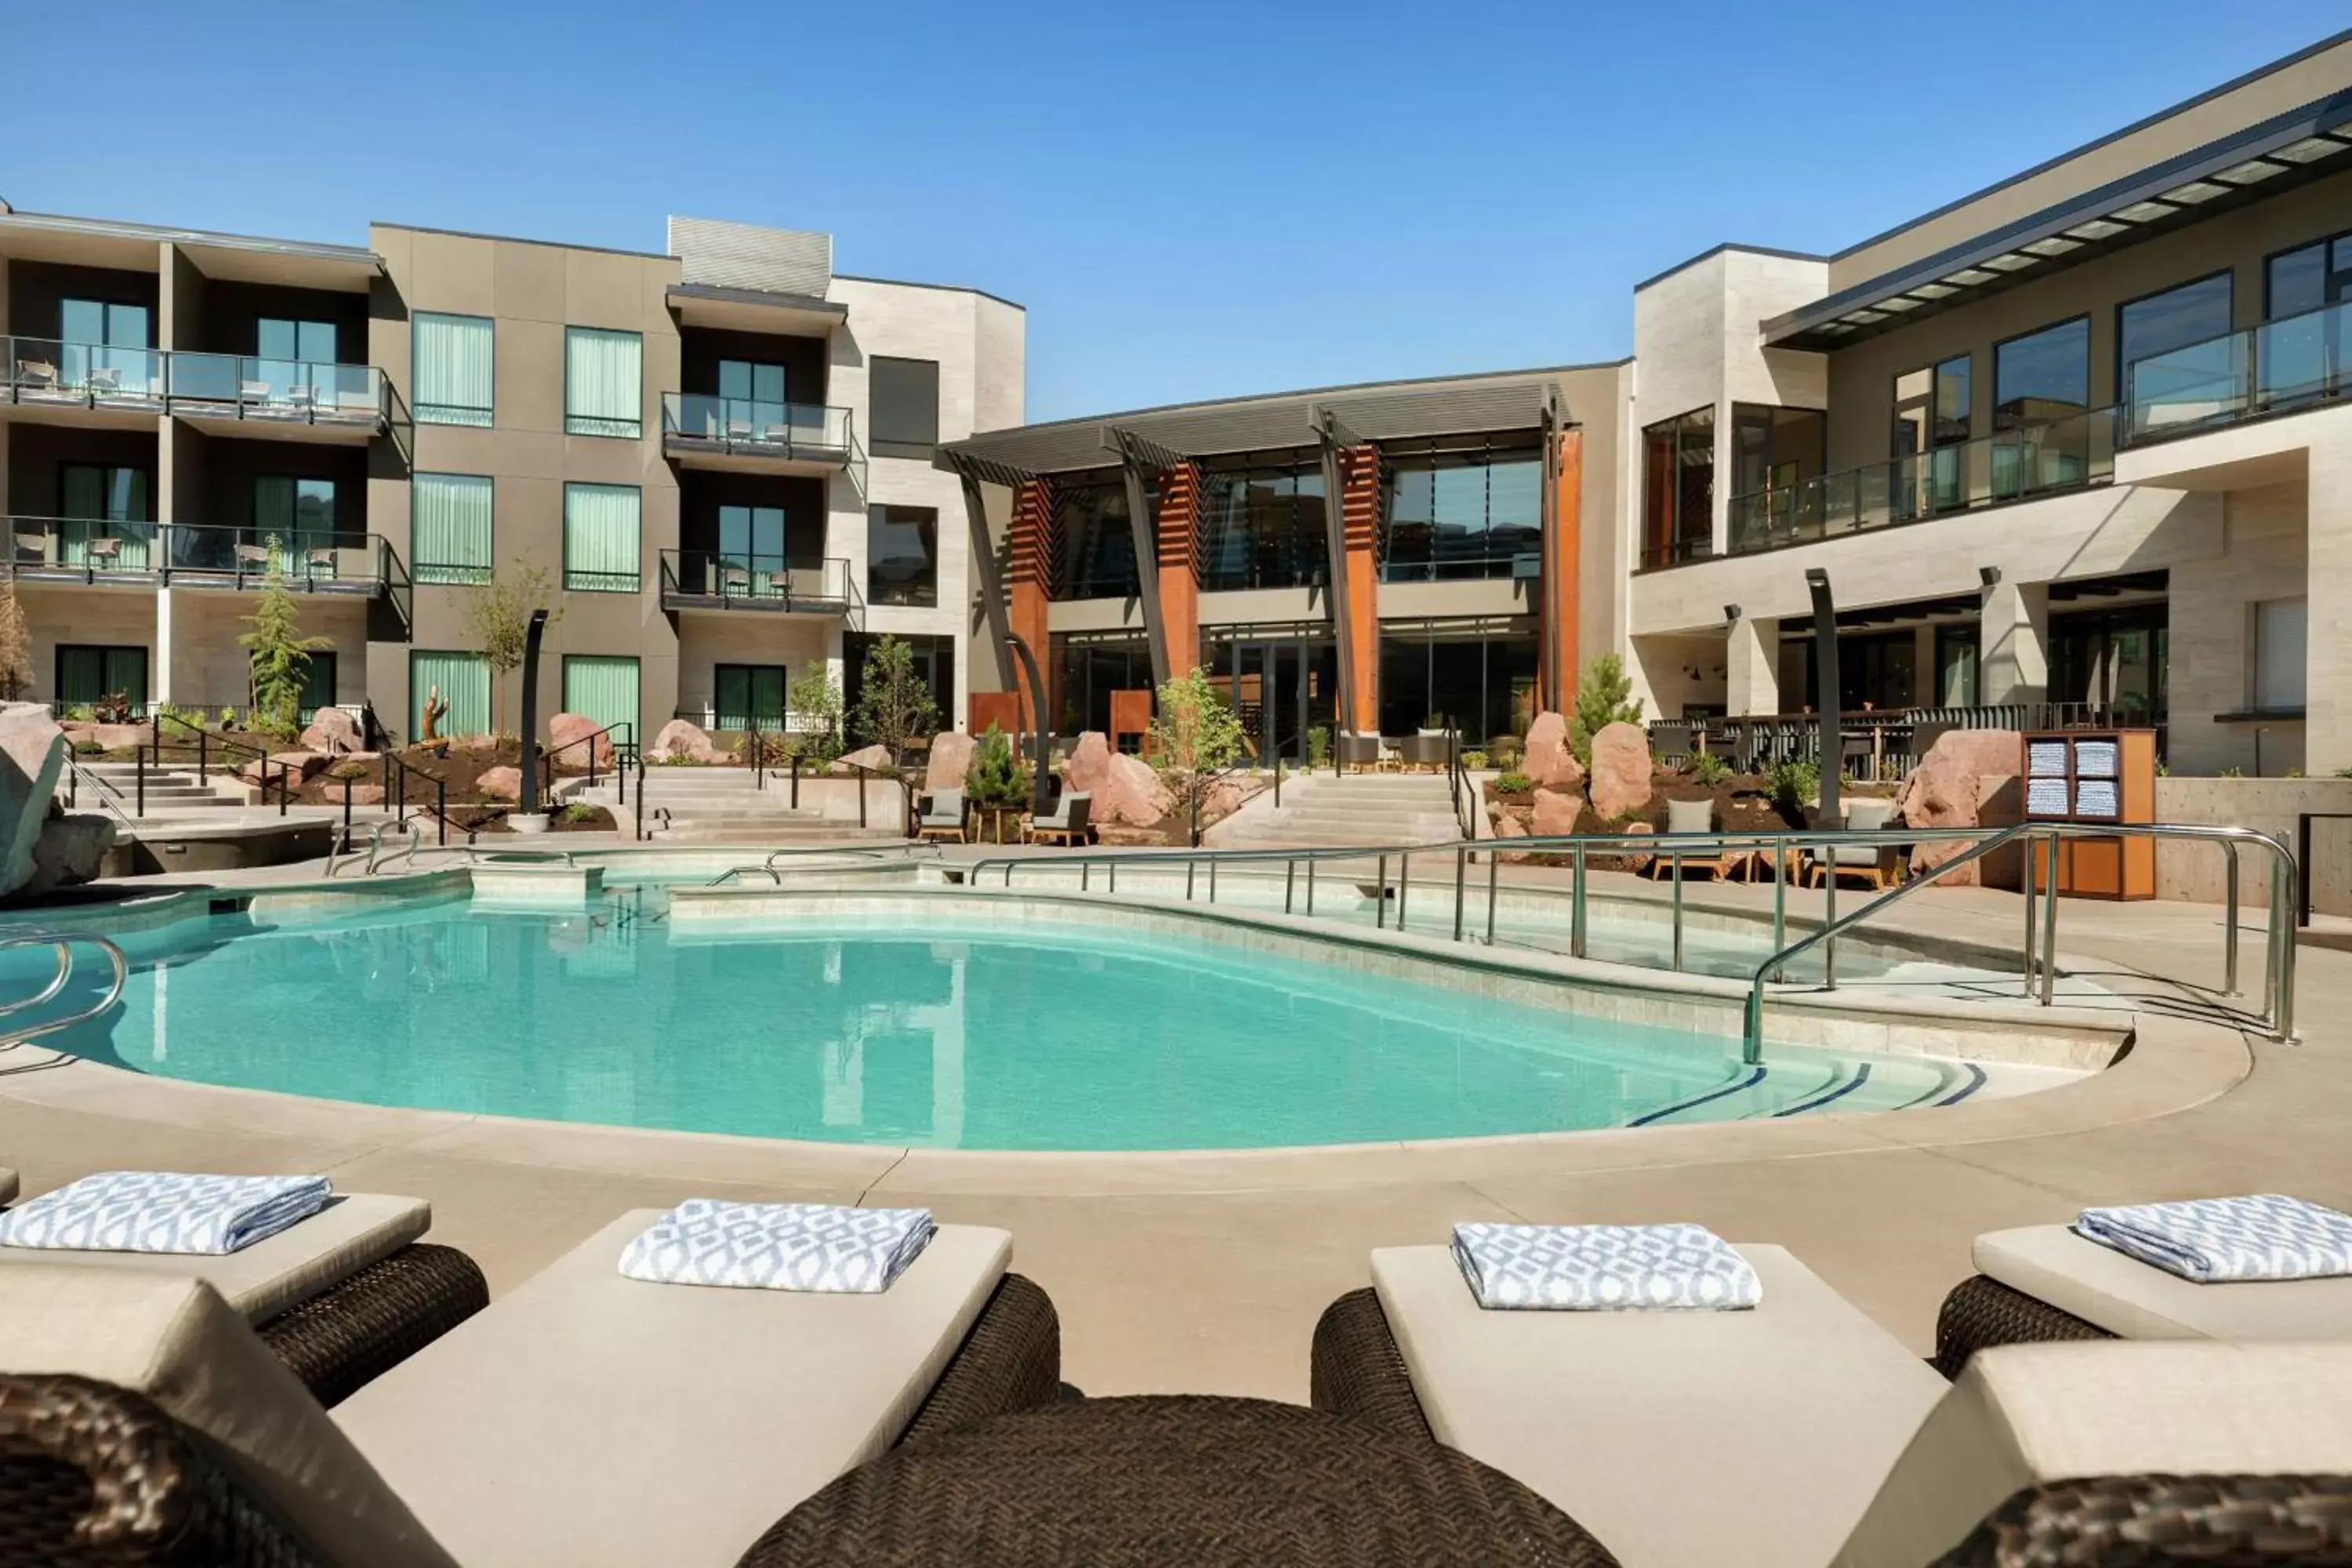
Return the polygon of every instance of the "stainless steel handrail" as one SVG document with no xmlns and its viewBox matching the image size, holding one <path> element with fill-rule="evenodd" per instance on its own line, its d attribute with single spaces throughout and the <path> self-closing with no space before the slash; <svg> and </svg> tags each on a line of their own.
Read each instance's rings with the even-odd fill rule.
<svg viewBox="0 0 2352 1568">
<path fill-rule="evenodd" d="M 12 1014 L 53 999 L 64 990 L 72 968 L 72 943 L 86 943 L 96 946 L 107 956 L 112 975 L 105 995 L 93 1005 L 58 1018 L 0 1033 L 0 1049 L 19 1045 L 103 1016 L 118 1003 L 127 984 L 128 962 L 121 948 L 105 937 L 90 932 L 26 932 L 0 936 L 0 949 L 46 945 L 57 950 L 58 966 L 56 973 L 37 997 L 0 1007 L 0 1015 Z"/>
<path fill-rule="evenodd" d="M 120 786 L 84 769 L 68 746 L 64 758 L 69 780 L 69 807 L 79 807 L 79 786 L 86 782 L 90 786 L 100 805 L 115 816 L 125 837 L 136 839 L 138 835 L 135 815 L 125 807 L 125 798 Z"/>
</svg>

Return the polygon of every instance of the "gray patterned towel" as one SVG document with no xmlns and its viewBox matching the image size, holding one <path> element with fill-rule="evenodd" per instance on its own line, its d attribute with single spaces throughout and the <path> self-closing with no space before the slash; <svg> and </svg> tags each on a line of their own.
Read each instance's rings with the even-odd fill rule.
<svg viewBox="0 0 2352 1568">
<path fill-rule="evenodd" d="M 2074 1227 L 2084 1237 L 2198 1283 L 2301 1279 L 2352 1275 L 2352 1216 L 2285 1194 L 2260 1194 L 2083 1210 Z"/>
<path fill-rule="evenodd" d="M 1478 1222 L 1455 1225 L 1452 1253 L 1482 1309 L 1591 1310 L 1742 1310 L 1755 1308 L 1762 1298 L 1760 1281 L 1750 1265 L 1727 1243 L 1696 1224 L 1634 1226 L 1528 1226 Z"/>
<path fill-rule="evenodd" d="M 803 1204 L 755 1205 L 698 1198 L 685 1201 L 629 1244 L 619 1263 L 622 1275 L 654 1282 L 834 1293 L 884 1292 L 925 1247 L 936 1228 L 929 1209 L 879 1209 Z"/>
<path fill-rule="evenodd" d="M 332 1193 L 325 1176 L 230 1176 L 159 1172 L 111 1172 L 91 1174 L 0 1215 L 0 1245 L 36 1248 L 214 1255 L 231 1254 L 277 1233 L 320 1211 Z"/>
</svg>

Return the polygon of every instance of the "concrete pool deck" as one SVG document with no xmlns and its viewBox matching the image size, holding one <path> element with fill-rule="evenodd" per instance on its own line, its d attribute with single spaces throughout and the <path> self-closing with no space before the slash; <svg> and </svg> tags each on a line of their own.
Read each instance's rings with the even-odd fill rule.
<svg viewBox="0 0 2352 1568">
<path fill-rule="evenodd" d="M 2305 1044 L 2280 1047 L 2227 1021 L 2231 1011 L 2201 989 L 2221 984 L 2220 910 L 2185 904 L 2066 904 L 2058 945 L 2079 966 L 2096 968 L 2141 1029 L 2141 1047 L 2111 1072 L 2056 1090 L 1942 1111 L 1629 1131 L 1448 1144 L 1209 1155 L 1000 1155 L 797 1144 L 525 1122 L 302 1100 L 147 1079 L 29 1049 L 0 1054 L 0 1157 L 34 1194 L 93 1170 L 128 1166 L 329 1173 L 344 1189 L 415 1194 L 435 1205 L 433 1237 L 472 1252 L 503 1292 L 621 1212 L 695 1195 L 929 1204 L 944 1220 L 1002 1225 L 1016 1236 L 1016 1267 L 1050 1290 L 1063 1316 L 1067 1377 L 1094 1393 L 1198 1391 L 1305 1398 L 1308 1331 L 1324 1303 L 1366 1280 L 1371 1247 L 1439 1240 L 1455 1219 L 1696 1220 L 1736 1239 L 1781 1242 L 1906 1342 L 1925 1351 L 1941 1294 L 1968 1272 L 1969 1238 L 1991 1227 L 2066 1219 L 2083 1205 L 2276 1189 L 2352 1207 L 2352 1163 L 2341 1156 L 2341 1121 L 2352 1104 L 2352 954 L 2305 944 L 2297 994 Z M 2013 894 L 1938 888 L 1904 902 L 1889 920 L 1929 937 L 2014 947 L 2023 917 Z M 193 879 L 245 889 L 315 879 L 315 865 Z M 1687 888 L 1695 901 L 1769 909 L 1769 887 Z M 2245 979 L 2259 986 L 2261 910 L 2247 914 Z M 1664 898 L 1665 888 L 1610 876 L 1611 893 Z M 1558 875 L 1512 867 L 1513 881 Z"/>
</svg>

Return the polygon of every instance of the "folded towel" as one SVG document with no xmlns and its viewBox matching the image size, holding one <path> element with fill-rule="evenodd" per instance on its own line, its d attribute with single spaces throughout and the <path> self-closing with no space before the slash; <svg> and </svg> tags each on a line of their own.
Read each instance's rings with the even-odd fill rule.
<svg viewBox="0 0 2352 1568">
<path fill-rule="evenodd" d="M 0 1245 L 36 1248 L 214 1255 L 233 1253 L 278 1233 L 319 1211 L 331 1194 L 331 1184 L 323 1176 L 238 1176 L 136 1171 L 93 1173 L 0 1215 Z"/>
<path fill-rule="evenodd" d="M 756 1205 L 697 1198 L 683 1203 L 631 1242 L 619 1261 L 622 1275 L 655 1282 L 835 1293 L 877 1293 L 886 1290 L 923 1249 L 937 1228 L 928 1209 L 879 1209 L 803 1204 Z"/>
<path fill-rule="evenodd" d="M 1456 1224 L 1451 1249 L 1481 1308 L 1582 1310 L 1746 1310 L 1760 1302 L 1761 1282 L 1749 1264 L 1728 1244 L 1696 1224 L 1550 1226 L 1482 1223 Z"/>
<path fill-rule="evenodd" d="M 2352 1275 L 2352 1216 L 2289 1195 L 2260 1194 L 2084 1210 L 2074 1226 L 2079 1235 L 2169 1272 L 2199 1283 L 2296 1279 Z"/>
</svg>

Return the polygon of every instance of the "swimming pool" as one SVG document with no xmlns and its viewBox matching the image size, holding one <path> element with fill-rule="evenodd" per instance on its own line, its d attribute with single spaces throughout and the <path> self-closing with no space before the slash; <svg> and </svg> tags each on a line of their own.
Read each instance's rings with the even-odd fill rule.
<svg viewBox="0 0 2352 1568">
<path fill-rule="evenodd" d="M 524 913 L 460 900 L 375 913 L 256 922 L 227 913 L 123 941 L 136 968 L 112 1016 L 42 1043 L 142 1073 L 361 1102 L 627 1126 L 863 1143 L 994 1150 L 1152 1150 L 1384 1142 L 1871 1110 L 1950 1102 L 1981 1087 L 1984 1069 L 1913 1058 L 1869 1058 L 1774 1046 L 1763 1068 L 1741 1065 L 1736 1040 L 1593 1017 L 1178 937 L 993 923 L 969 914 L 887 921 L 838 914 L 717 936 L 672 932 L 665 888 L 614 888 L 576 911 Z"/>
</svg>

